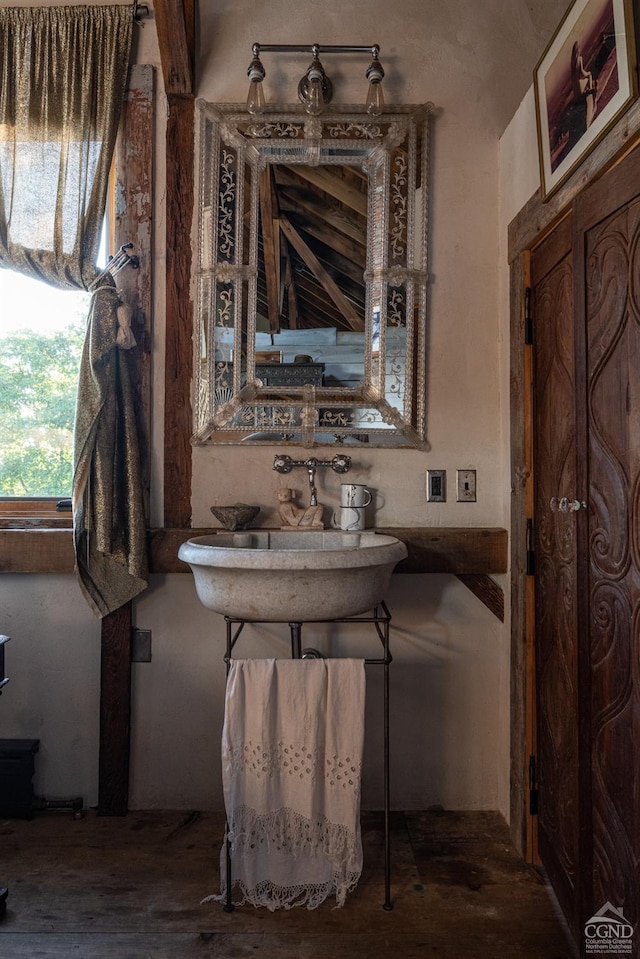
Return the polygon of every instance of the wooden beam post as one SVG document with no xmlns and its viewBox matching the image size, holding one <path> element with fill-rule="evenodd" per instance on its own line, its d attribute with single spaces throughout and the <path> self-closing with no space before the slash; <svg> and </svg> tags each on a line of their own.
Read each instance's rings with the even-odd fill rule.
<svg viewBox="0 0 640 959">
<path fill-rule="evenodd" d="M 190 439 L 192 431 L 191 403 L 193 308 L 190 296 L 191 254 L 191 232 L 194 203 L 194 109 L 196 32 L 195 19 L 195 0 L 156 0 L 155 9 L 163 77 L 168 106 L 166 145 L 166 321 L 164 473 L 164 522 L 166 526 L 189 527 L 191 520 L 191 480 L 192 472 Z"/>
<path fill-rule="evenodd" d="M 194 94 L 195 45 L 195 7 L 194 0 L 155 0 L 154 8 L 165 90 L 166 94 Z"/>
<path fill-rule="evenodd" d="M 133 242 L 133 254 L 139 258 L 139 268 L 123 271 L 118 281 L 125 300 L 133 309 L 133 330 L 138 346 L 127 355 L 136 391 L 136 409 L 145 499 L 148 503 L 150 463 L 150 346 L 152 315 L 152 278 L 153 158 L 154 70 L 152 66 L 134 65 L 131 69 L 115 157 L 115 186 L 112 216 L 115 250 L 126 243 Z M 101 633 L 101 668 L 98 807 L 99 815 L 124 816 L 128 810 L 130 742 L 131 655 L 132 607 L 129 603 L 103 619 Z"/>
<path fill-rule="evenodd" d="M 99 746 L 99 778 L 98 815 L 111 816 L 124 816 L 128 811 L 131 699 L 131 660 L 132 606 L 130 602 L 102 619 L 101 649 L 100 729 Z"/>
<path fill-rule="evenodd" d="M 193 304 L 190 298 L 191 244 L 190 240 L 194 199 L 194 96 L 168 95 L 166 167 L 166 322 L 164 474 L 164 525 L 170 527 L 189 527 L 191 520 L 191 497 L 192 453 L 190 439 L 192 432 L 192 415 L 190 398 L 192 371 Z"/>
</svg>

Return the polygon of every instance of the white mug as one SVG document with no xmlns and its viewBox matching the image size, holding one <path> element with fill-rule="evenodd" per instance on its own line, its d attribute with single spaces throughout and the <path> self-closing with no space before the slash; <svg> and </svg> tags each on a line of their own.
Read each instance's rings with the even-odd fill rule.
<svg viewBox="0 0 640 959">
<path fill-rule="evenodd" d="M 372 499 L 372 495 L 365 485 L 359 484 L 341 484 L 341 507 L 347 507 L 364 508 L 370 504 Z M 359 529 L 364 527 L 355 527 Z"/>
<path fill-rule="evenodd" d="M 365 529 L 365 506 L 357 507 L 343 506 L 336 513 L 334 517 L 334 525 L 345 531 L 359 531 Z"/>
</svg>

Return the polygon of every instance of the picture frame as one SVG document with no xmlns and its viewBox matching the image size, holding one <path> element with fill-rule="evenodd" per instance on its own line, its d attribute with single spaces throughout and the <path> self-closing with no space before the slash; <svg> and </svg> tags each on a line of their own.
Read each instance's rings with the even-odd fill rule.
<svg viewBox="0 0 640 959">
<path fill-rule="evenodd" d="M 632 0 L 574 0 L 534 70 L 534 85 L 542 199 L 546 200 L 561 186 L 603 137 L 638 94 L 636 47 L 633 19 Z"/>
</svg>

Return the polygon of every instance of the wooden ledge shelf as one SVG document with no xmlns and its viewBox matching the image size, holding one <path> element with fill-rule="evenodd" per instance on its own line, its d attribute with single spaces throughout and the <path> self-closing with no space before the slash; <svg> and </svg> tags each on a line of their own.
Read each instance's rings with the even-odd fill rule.
<svg viewBox="0 0 640 959">
<path fill-rule="evenodd" d="M 439 528 L 409 527 L 380 527 L 376 532 L 395 536 L 407 545 L 409 556 L 397 566 L 397 573 L 499 574 L 507 571 L 508 535 L 506 529 L 457 527 Z M 73 556 L 72 531 L 68 529 L 29 528 L 25 529 L 0 529 L 0 571 L 22 573 L 73 573 Z M 191 537 L 222 532 L 219 528 L 194 528 L 174 529 L 165 528 L 150 530 L 149 537 L 151 573 L 189 572 L 189 567 L 177 558 L 179 546 Z"/>
<path fill-rule="evenodd" d="M 406 544 L 409 556 L 395 567 L 397 573 L 495 574 L 506 573 L 508 566 L 508 535 L 506 530 L 501 528 L 478 528 L 456 527 L 431 528 L 415 527 L 380 527 L 376 532 L 395 536 Z"/>
<path fill-rule="evenodd" d="M 501 528 L 467 528 L 379 527 L 375 532 L 395 536 L 406 544 L 409 556 L 395 567 L 397 573 L 444 573 L 478 575 L 498 574 L 507 572 L 508 554 L 508 535 L 506 530 Z M 218 528 L 195 528 L 191 529 L 160 529 L 151 531 L 150 535 L 152 571 L 164 573 L 175 572 L 189 572 L 189 567 L 177 558 L 178 549 L 183 542 L 194 536 L 208 535 L 223 531 Z"/>
<path fill-rule="evenodd" d="M 416 527 L 380 527 L 377 532 L 395 536 L 406 544 L 409 556 L 396 567 L 396 573 L 449 573 L 457 576 L 500 620 L 504 620 L 504 592 L 489 576 L 507 572 L 508 556 L 508 535 L 506 529 L 455 527 L 432 528 Z M 0 572 L 29 573 L 72 573 L 74 566 L 72 530 L 30 528 L 26 529 L 0 529 Z M 221 532 L 218 528 L 153 529 L 149 533 L 150 572 L 155 573 L 188 573 L 191 569 L 177 558 L 179 546 L 190 537 Z"/>
</svg>

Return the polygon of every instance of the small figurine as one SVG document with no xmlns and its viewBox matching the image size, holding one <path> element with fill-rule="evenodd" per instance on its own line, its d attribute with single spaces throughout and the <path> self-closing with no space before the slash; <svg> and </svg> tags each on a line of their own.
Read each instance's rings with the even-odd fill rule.
<svg viewBox="0 0 640 959">
<path fill-rule="evenodd" d="M 282 529 L 303 528 L 324 529 L 322 518 L 323 512 L 323 506 L 319 505 L 307 507 L 299 507 L 293 501 L 296 495 L 296 491 L 289 488 L 281 488 L 275 493 L 280 504 L 279 509 L 280 516 L 283 524 Z"/>
</svg>

